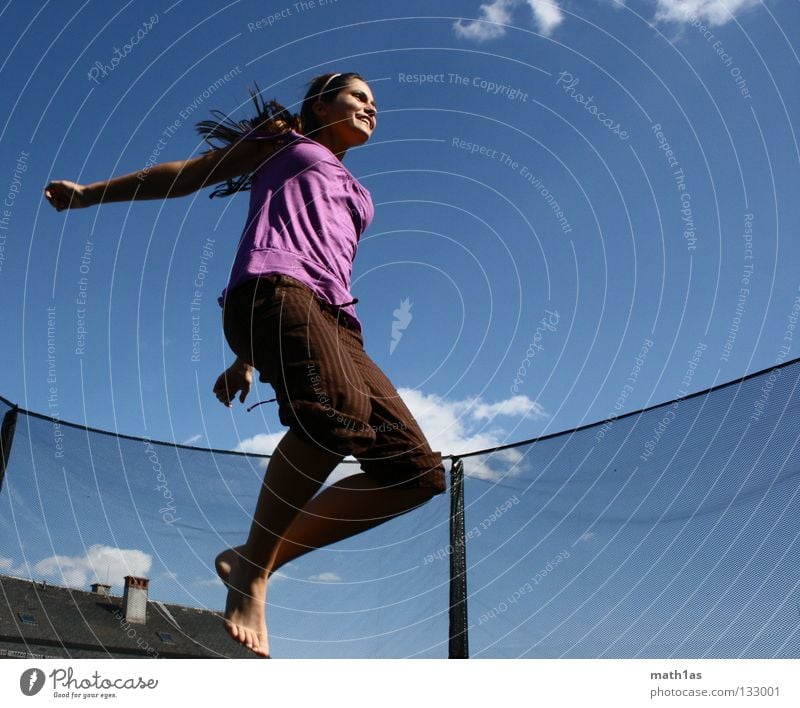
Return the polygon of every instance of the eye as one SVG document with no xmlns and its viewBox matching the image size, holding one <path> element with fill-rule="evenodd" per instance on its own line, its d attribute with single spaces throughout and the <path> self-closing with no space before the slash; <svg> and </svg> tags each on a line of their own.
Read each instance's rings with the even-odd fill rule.
<svg viewBox="0 0 800 708">
<path fill-rule="evenodd" d="M 362 102 L 367 103 L 369 103 L 369 100 L 367 96 L 364 92 L 359 91 L 354 94 L 359 97 Z M 376 108 L 376 105 L 372 107 Z"/>
</svg>

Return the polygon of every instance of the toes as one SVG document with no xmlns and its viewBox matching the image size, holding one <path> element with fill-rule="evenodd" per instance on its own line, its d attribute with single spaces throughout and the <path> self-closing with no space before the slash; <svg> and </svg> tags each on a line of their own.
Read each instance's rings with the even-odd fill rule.
<svg viewBox="0 0 800 708">
<path fill-rule="evenodd" d="M 263 645 L 262 637 L 256 634 L 254 637 L 253 645 L 251 648 L 253 652 L 257 654 L 262 656 L 266 654 L 266 651 Z"/>
<path fill-rule="evenodd" d="M 256 631 L 225 620 L 225 627 L 228 631 L 231 637 L 256 654 L 265 658 L 271 658 L 268 651 L 265 646 L 264 636 L 260 633 Z"/>
</svg>

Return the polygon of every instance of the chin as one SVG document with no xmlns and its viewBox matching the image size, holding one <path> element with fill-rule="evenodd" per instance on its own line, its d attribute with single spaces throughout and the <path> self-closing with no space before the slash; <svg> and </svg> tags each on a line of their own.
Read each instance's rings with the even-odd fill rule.
<svg viewBox="0 0 800 708">
<path fill-rule="evenodd" d="M 355 145 L 359 145 L 364 143 L 368 141 L 371 136 L 371 132 L 362 129 L 362 130 L 355 131 L 355 134 L 353 139 Z"/>
</svg>

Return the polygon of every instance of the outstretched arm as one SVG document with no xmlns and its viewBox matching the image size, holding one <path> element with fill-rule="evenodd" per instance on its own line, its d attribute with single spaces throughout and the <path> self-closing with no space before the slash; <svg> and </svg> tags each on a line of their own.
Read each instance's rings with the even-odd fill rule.
<svg viewBox="0 0 800 708">
<path fill-rule="evenodd" d="M 183 161 L 160 163 L 141 171 L 110 179 L 85 185 L 63 180 L 50 182 L 45 189 L 45 197 L 59 211 L 70 208 L 81 208 L 103 203 L 150 199 L 161 199 L 185 196 L 205 187 L 251 172 L 259 167 L 275 147 L 271 142 L 240 141 L 232 146 L 212 151 L 198 157 Z"/>
</svg>

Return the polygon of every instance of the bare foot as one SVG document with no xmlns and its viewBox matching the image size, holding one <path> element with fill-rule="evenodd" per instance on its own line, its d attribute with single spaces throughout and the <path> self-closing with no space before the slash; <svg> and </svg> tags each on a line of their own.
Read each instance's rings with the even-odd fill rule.
<svg viewBox="0 0 800 708">
<path fill-rule="evenodd" d="M 227 572 L 223 580 L 228 588 L 224 618 L 224 627 L 231 637 L 258 655 L 269 659 L 269 647 L 265 616 L 265 602 L 267 586 L 267 578 L 238 561 L 238 551 L 231 549 L 226 553 L 233 553 L 233 558 L 229 555 L 223 563 L 218 562 L 217 567 L 227 564 L 220 573 Z"/>
</svg>

